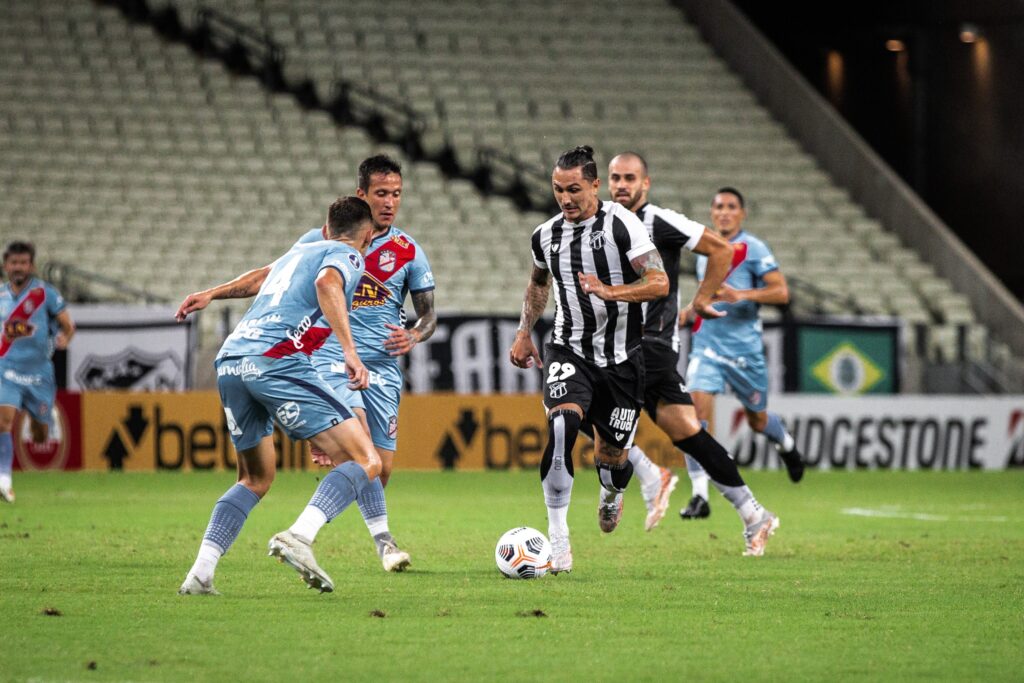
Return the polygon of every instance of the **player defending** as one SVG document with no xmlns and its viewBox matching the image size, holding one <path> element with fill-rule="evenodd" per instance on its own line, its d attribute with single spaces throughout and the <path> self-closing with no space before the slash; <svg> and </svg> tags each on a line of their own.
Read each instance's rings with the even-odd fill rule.
<svg viewBox="0 0 1024 683">
<path fill-rule="evenodd" d="M 645 160 L 635 152 L 627 152 L 614 157 L 609 165 L 609 187 L 612 198 L 635 213 L 641 219 L 663 259 L 672 287 L 670 294 L 647 304 L 644 332 L 643 349 L 647 380 L 645 394 L 645 410 L 677 447 L 705 465 L 712 474 L 716 486 L 733 505 L 744 524 L 745 555 L 763 556 L 766 541 L 778 525 L 778 519 L 759 505 L 744 482 L 728 452 L 702 428 L 693 405 L 693 401 L 676 369 L 679 344 L 677 322 L 677 288 L 681 248 L 690 248 L 707 261 L 707 274 L 693 300 L 704 300 L 715 292 L 738 259 L 728 242 L 676 212 L 648 203 L 651 181 Z M 635 446 L 629 456 L 644 485 L 645 476 L 651 488 L 664 481 L 664 474 Z M 666 508 L 654 507 L 653 524 L 657 523 Z M 648 530 L 652 525 L 652 514 L 648 514 Z M 667 507 L 667 494 L 662 505 Z"/>
<path fill-rule="evenodd" d="M 746 257 L 732 272 L 715 297 L 716 305 L 729 313 L 722 319 L 706 320 L 693 336 L 687 371 L 687 379 L 699 418 L 708 422 L 713 415 L 714 395 L 722 392 L 728 384 L 743 405 L 750 428 L 764 435 L 774 443 L 786 467 L 791 482 L 800 482 L 804 472 L 804 464 L 793 439 L 777 414 L 767 411 L 768 380 L 759 310 L 761 304 L 788 304 L 789 296 L 786 281 L 771 251 L 764 242 L 741 228 L 746 215 L 743 196 L 733 187 L 719 189 L 712 202 L 711 217 L 715 230 L 733 245 L 745 245 Z M 692 497 L 687 507 L 680 512 L 683 519 L 704 518 L 710 514 L 708 499 L 708 473 L 692 458 L 687 456 L 687 466 L 692 485 Z M 697 263 L 697 279 L 705 279 L 707 259 L 699 256 Z M 680 314 L 680 324 L 684 324 L 690 312 L 688 308 Z"/>
<path fill-rule="evenodd" d="M 380 459 L 358 420 L 314 369 L 309 356 L 332 332 L 345 352 L 345 371 L 354 390 L 368 385 L 368 372 L 357 355 L 349 325 L 348 307 L 364 267 L 361 253 L 369 243 L 373 227 L 369 206 L 357 197 L 347 197 L 335 201 L 329 209 L 326 240 L 294 246 L 273 264 L 268 276 L 247 313 L 221 347 L 216 360 L 218 387 L 229 431 L 238 454 L 238 482 L 220 498 L 214 508 L 196 560 L 178 594 L 217 594 L 212 582 L 217 563 L 237 537 L 250 511 L 268 491 L 275 477 L 276 457 L 272 434 L 274 418 L 292 439 L 308 439 L 336 465 L 322 480 L 295 526 L 271 538 L 269 552 L 296 569 L 309 587 L 332 592 L 334 583 L 316 562 L 311 547 L 319 528 L 340 514 L 380 473 Z"/>
<path fill-rule="evenodd" d="M 35 277 L 34 247 L 30 242 L 14 241 L 7 246 L 3 255 L 3 270 L 8 281 L 0 290 L 0 318 L 4 322 L 0 343 L 0 500 L 12 503 L 16 500 L 12 484 L 13 456 L 13 424 L 18 409 L 27 410 L 31 420 L 31 434 L 34 442 L 43 443 L 48 440 L 56 391 L 55 375 L 51 359 L 54 349 L 65 349 L 76 331 L 63 298 L 52 285 Z"/>
<path fill-rule="evenodd" d="M 370 385 L 365 391 L 355 392 L 348 389 L 344 369 L 345 355 L 337 341 L 331 338 L 313 356 L 314 366 L 366 425 L 381 460 L 381 475 L 368 486 L 359 497 L 358 504 L 385 571 L 402 571 L 411 564 L 409 554 L 399 548 L 389 528 L 384 488 L 391 475 L 397 440 L 398 411 L 404 379 L 396 358 L 409 352 L 416 344 L 429 338 L 436 330 L 436 314 L 434 308 L 434 279 L 425 252 L 413 238 L 393 225 L 402 199 L 401 165 L 387 156 L 378 155 L 366 159 L 359 165 L 357 195 L 370 205 L 374 226 L 372 240 L 365 257 L 366 270 L 354 294 L 351 323 L 357 351 L 370 372 Z M 206 307 L 213 298 L 251 297 L 263 283 L 270 266 L 251 271 L 228 283 L 187 296 L 178 312 L 179 318 Z M 419 321 L 410 329 L 405 329 L 403 304 L 409 292 Z M 299 244 L 323 239 L 323 230 L 317 227 L 300 237 Z M 314 460 L 322 462 L 314 446 Z"/>
<path fill-rule="evenodd" d="M 661 260 L 645 229 L 633 214 L 614 202 L 600 202 L 597 169 L 591 147 L 578 147 L 559 156 L 552 174 L 553 192 L 562 212 L 535 229 L 532 238 L 533 271 L 526 291 L 519 330 L 510 351 L 510 362 L 521 368 L 544 366 L 544 399 L 548 420 L 548 439 L 540 469 L 552 545 L 552 573 L 573 569 L 567 515 L 573 481 L 572 450 L 584 419 L 594 427 L 595 460 L 601 484 L 598 518 L 602 530 L 612 531 L 620 519 L 622 495 L 634 471 L 626 455 L 634 437 L 643 397 L 644 371 L 640 349 L 643 320 L 643 303 L 668 294 L 669 285 Z M 555 323 L 552 343 L 547 346 L 543 363 L 530 335 L 545 307 L 552 282 L 555 287 Z M 698 309 L 714 315 L 702 301 Z"/>
</svg>

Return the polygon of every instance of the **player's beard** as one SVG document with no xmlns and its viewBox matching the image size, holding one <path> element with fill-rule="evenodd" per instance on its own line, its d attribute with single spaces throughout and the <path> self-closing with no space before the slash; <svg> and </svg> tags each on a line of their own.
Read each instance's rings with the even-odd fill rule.
<svg viewBox="0 0 1024 683">
<path fill-rule="evenodd" d="M 637 192 L 631 195 L 628 194 L 624 197 L 618 194 L 613 198 L 616 202 L 621 204 L 631 211 L 635 212 L 639 207 L 639 203 L 641 200 L 642 194 L 642 190 L 638 190 Z M 620 199 L 626 199 L 625 203 Z"/>
</svg>

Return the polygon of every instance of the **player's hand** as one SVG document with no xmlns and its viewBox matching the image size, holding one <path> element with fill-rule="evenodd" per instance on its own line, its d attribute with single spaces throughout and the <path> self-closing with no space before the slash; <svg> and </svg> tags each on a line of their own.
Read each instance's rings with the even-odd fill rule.
<svg viewBox="0 0 1024 683">
<path fill-rule="evenodd" d="M 713 300 L 702 297 L 695 297 L 690 306 L 695 313 L 702 318 L 707 319 L 711 319 L 724 317 L 728 314 L 724 311 L 720 311 L 712 307 Z"/>
<path fill-rule="evenodd" d="M 713 302 L 735 303 L 743 300 L 743 298 L 739 291 L 728 285 L 724 285 L 716 292 L 712 298 Z"/>
<path fill-rule="evenodd" d="M 206 308 L 212 300 L 210 295 L 205 292 L 195 292 L 187 296 L 180 305 L 175 315 L 175 319 L 179 322 L 184 321 L 189 314 Z"/>
<path fill-rule="evenodd" d="M 578 273 L 578 278 L 581 286 L 584 291 L 604 300 L 609 300 L 610 296 L 609 287 L 593 274 L 582 273 Z"/>
<path fill-rule="evenodd" d="M 384 348 L 388 350 L 391 356 L 400 356 L 409 353 L 412 349 L 420 340 L 419 332 L 414 329 L 408 329 L 394 324 L 386 323 L 385 326 L 391 331 L 384 343 Z"/>
<path fill-rule="evenodd" d="M 67 336 L 62 332 L 58 332 L 54 337 L 54 345 L 55 349 L 60 350 L 66 350 L 69 344 L 69 340 Z"/>
<path fill-rule="evenodd" d="M 691 302 L 680 311 L 677 324 L 680 328 L 684 327 L 692 321 L 694 313 Z"/>
<path fill-rule="evenodd" d="M 535 345 L 530 334 L 526 332 L 519 332 L 510 350 L 510 360 L 513 365 L 520 368 L 542 367 L 543 364 Z"/>
<path fill-rule="evenodd" d="M 348 378 L 348 387 L 353 390 L 365 390 L 369 385 L 369 372 L 358 357 L 353 353 L 346 353 L 345 358 L 345 365 Z"/>
<path fill-rule="evenodd" d="M 330 467 L 334 465 L 334 464 L 330 457 L 325 452 L 310 444 L 310 452 L 312 461 L 319 466 Z"/>
</svg>

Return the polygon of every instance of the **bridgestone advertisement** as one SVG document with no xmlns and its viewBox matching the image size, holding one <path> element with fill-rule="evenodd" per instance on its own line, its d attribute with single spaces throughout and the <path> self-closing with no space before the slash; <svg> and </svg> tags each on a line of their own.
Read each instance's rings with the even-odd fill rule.
<svg viewBox="0 0 1024 683">
<path fill-rule="evenodd" d="M 795 438 L 799 449 L 811 467 L 823 469 L 883 469 L 938 470 L 998 469 L 1024 467 L 1024 397 L 901 396 L 861 398 L 775 396 L 769 398 L 769 410 L 779 414 Z M 765 439 L 752 433 L 746 423 L 742 406 L 732 397 L 720 397 L 716 404 L 716 433 L 741 466 L 760 468 L 778 466 L 778 457 Z"/>
</svg>

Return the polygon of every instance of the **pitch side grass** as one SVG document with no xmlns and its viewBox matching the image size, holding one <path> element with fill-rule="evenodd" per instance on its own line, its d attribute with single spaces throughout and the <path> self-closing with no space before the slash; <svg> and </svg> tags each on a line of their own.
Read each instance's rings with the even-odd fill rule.
<svg viewBox="0 0 1024 683">
<path fill-rule="evenodd" d="M 571 514 L 575 571 L 528 582 L 503 579 L 494 567 L 493 548 L 501 533 L 520 524 L 547 530 L 541 490 L 536 472 L 434 473 L 397 471 L 387 490 L 392 531 L 414 560 L 411 572 L 385 575 L 355 505 L 322 532 L 315 547 L 320 563 L 338 584 L 335 594 L 309 592 L 292 570 L 266 557 L 266 541 L 298 515 L 316 485 L 316 473 L 282 474 L 217 570 L 218 597 L 175 595 L 191 563 L 214 501 L 234 481 L 231 474 L 20 474 L 15 481 L 18 503 L 0 508 L 0 678 L 9 681 L 672 680 L 1018 680 L 1024 665 L 1024 473 L 810 472 L 801 485 L 791 485 L 779 471 L 746 474 L 760 500 L 781 516 L 782 524 L 763 558 L 743 558 L 740 523 L 724 499 L 714 493 L 710 520 L 681 522 L 677 513 L 689 496 L 685 473 L 666 520 L 650 534 L 643 531 L 644 508 L 634 481 L 619 529 L 602 535 L 596 521 L 597 482 L 593 471 L 578 471 Z"/>
</svg>

